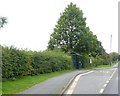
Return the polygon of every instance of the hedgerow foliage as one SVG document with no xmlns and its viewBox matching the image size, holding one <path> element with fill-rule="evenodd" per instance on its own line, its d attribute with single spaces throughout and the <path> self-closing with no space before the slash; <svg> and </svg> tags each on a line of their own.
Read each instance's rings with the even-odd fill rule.
<svg viewBox="0 0 120 96">
<path fill-rule="evenodd" d="M 29 75 L 36 75 L 40 74 L 53 72 L 56 71 L 71 69 L 72 67 L 72 62 L 71 57 L 62 52 L 58 50 L 50 51 L 38 52 L 34 51 L 20 50 L 14 47 L 2 47 L 2 78 L 7 79 L 13 79 L 18 78 Z"/>
</svg>

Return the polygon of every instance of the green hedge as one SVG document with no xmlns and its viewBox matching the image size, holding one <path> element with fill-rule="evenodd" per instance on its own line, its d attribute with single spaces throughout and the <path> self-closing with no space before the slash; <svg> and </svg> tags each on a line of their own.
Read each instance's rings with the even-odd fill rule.
<svg viewBox="0 0 120 96">
<path fill-rule="evenodd" d="M 2 78 L 7 79 L 14 79 L 29 75 L 35 75 L 39 74 L 48 73 L 56 71 L 72 69 L 72 63 L 71 56 L 69 56 L 62 52 L 58 50 L 50 51 L 38 52 L 34 51 L 20 50 L 16 48 L 12 47 L 2 47 Z"/>
</svg>

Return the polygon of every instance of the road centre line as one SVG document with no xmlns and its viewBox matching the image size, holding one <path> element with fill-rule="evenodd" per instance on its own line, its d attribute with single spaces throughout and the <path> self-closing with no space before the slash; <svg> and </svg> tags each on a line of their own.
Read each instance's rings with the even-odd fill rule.
<svg viewBox="0 0 120 96">
<path fill-rule="evenodd" d="M 106 83 L 109 83 L 109 80 L 107 80 Z"/>
<path fill-rule="evenodd" d="M 66 93 L 67 94 L 72 94 L 78 81 L 80 77 L 88 74 L 93 72 L 95 71 L 90 71 L 82 74 L 78 74 L 80 75 L 76 76 L 74 80 L 68 89 Z"/>
<path fill-rule="evenodd" d="M 99 93 L 102 94 L 104 90 L 105 89 L 101 89 Z"/>
<path fill-rule="evenodd" d="M 98 92 L 101 94 L 105 91 L 104 90 L 114 75 L 114 74 L 116 71 L 115 69 L 114 71 L 110 77 L 106 82 L 104 85 L 104 89 L 102 89 Z"/>
<path fill-rule="evenodd" d="M 113 76 L 116 71 L 115 69 L 110 78 L 114 77 Z"/>
<path fill-rule="evenodd" d="M 106 85 L 108 84 L 104 84 L 104 87 L 108 86 Z"/>
</svg>

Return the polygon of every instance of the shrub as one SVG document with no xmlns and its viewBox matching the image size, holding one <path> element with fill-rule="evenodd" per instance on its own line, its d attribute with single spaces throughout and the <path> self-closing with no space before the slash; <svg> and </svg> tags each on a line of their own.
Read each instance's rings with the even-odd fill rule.
<svg viewBox="0 0 120 96">
<path fill-rule="evenodd" d="M 83 53 L 81 57 L 82 61 L 83 67 L 84 68 L 90 67 L 90 63 L 89 62 L 90 58 L 88 54 Z"/>
<path fill-rule="evenodd" d="M 93 63 L 95 66 L 102 65 L 104 61 L 100 56 L 96 56 L 93 60 Z"/>
<path fill-rule="evenodd" d="M 5 78 L 16 78 L 21 77 L 26 75 L 31 74 L 32 67 L 30 63 L 30 59 L 29 55 L 25 54 L 27 53 L 21 50 L 19 50 L 13 47 L 7 48 L 9 47 L 5 47 L 5 49 L 3 46 L 2 51 L 2 63 L 3 61 L 2 68 L 2 77 Z"/>
<path fill-rule="evenodd" d="M 2 47 L 2 63 L 3 61 L 2 68 L 2 78 L 11 79 L 13 79 L 29 75 L 36 75 L 40 74 L 53 72 L 56 71 L 71 69 L 72 67 L 72 63 L 71 56 L 68 56 L 68 55 L 64 53 L 59 50 L 47 51 L 49 50 L 47 50 L 43 52 L 30 51 L 24 50 L 20 50 L 16 48 L 12 47 Z"/>
</svg>

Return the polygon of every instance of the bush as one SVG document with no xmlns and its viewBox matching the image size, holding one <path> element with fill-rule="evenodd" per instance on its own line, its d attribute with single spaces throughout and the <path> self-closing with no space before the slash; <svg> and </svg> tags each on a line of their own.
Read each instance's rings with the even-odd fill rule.
<svg viewBox="0 0 120 96">
<path fill-rule="evenodd" d="M 2 68 L 2 77 L 5 78 L 11 78 L 13 76 L 13 72 L 12 69 L 13 71 L 12 67 L 13 69 L 10 59 L 10 49 L 9 51 L 8 47 L 4 48 L 2 48 L 2 63 L 3 61 Z"/>
<path fill-rule="evenodd" d="M 83 67 L 84 68 L 90 67 L 90 63 L 89 62 L 90 58 L 89 55 L 84 53 L 84 55 L 83 53 L 81 57 L 82 61 Z"/>
<path fill-rule="evenodd" d="M 93 63 L 95 66 L 102 65 L 104 61 L 100 56 L 96 56 L 93 60 Z"/>
<path fill-rule="evenodd" d="M 13 47 L 7 48 L 9 47 L 4 47 L 6 48 L 2 48 L 2 63 L 3 61 L 2 70 L 2 77 L 5 78 L 16 78 L 21 77 L 26 75 L 31 74 L 32 67 L 30 63 L 30 59 L 29 55 L 25 54 L 27 53 L 21 50 L 19 50 Z"/>
<path fill-rule="evenodd" d="M 19 50 L 16 48 L 12 47 L 8 48 L 10 47 L 2 47 L 2 63 L 3 61 L 2 68 L 2 78 L 9 79 L 13 79 L 29 75 L 36 75 L 40 74 L 53 72 L 56 71 L 67 70 L 72 68 L 72 62 L 71 57 L 67 55 L 59 50 L 48 51 L 48 50 L 43 52 L 39 52 L 23 50 Z"/>
</svg>

